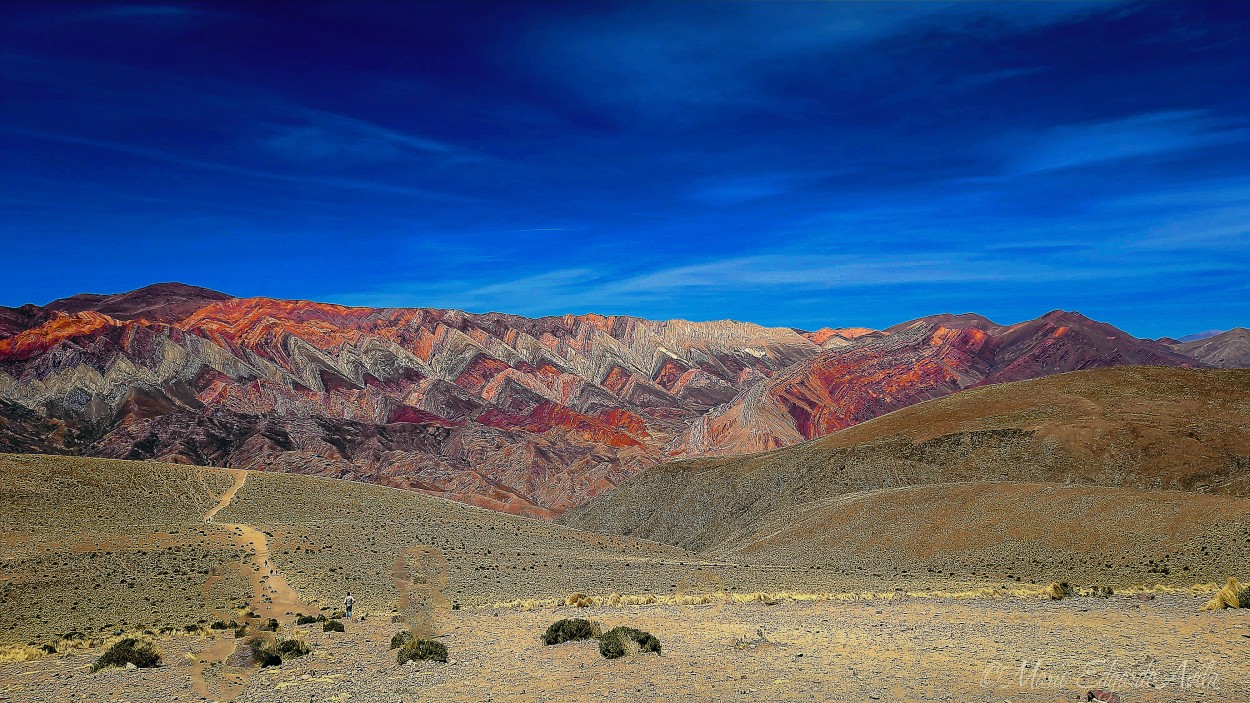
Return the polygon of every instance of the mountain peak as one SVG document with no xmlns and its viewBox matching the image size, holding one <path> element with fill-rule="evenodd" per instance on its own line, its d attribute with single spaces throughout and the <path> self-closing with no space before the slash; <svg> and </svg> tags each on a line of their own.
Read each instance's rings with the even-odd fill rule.
<svg viewBox="0 0 1250 703">
<path fill-rule="evenodd" d="M 120 320 L 143 318 L 155 321 L 168 322 L 180 319 L 200 308 L 213 302 L 232 299 L 230 295 L 209 289 L 176 282 L 165 282 L 153 284 L 122 293 L 110 294 L 82 293 L 53 301 L 42 307 L 46 310 L 73 313 L 90 311 L 102 313 Z"/>
</svg>

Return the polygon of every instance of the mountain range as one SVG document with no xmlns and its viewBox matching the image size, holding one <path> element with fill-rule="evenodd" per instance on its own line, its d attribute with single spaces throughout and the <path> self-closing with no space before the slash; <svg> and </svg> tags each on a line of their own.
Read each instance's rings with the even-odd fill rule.
<svg viewBox="0 0 1250 703">
<path fill-rule="evenodd" d="M 265 298 L 242 298 L 169 282 L 115 295 L 80 294 L 41 306 L 0 307 L 0 451 L 68 454 L 291 472 L 361 480 L 438 495 L 506 512 L 550 519 L 666 460 L 728 455 L 779 448 L 823 436 L 907 406 L 970 388 L 1084 369 L 1126 365 L 1196 367 L 1246 365 L 1249 345 L 1244 328 L 1187 343 L 1141 339 L 1073 312 L 1054 311 L 1032 321 L 1003 326 L 976 315 L 936 315 L 877 330 L 832 327 L 811 331 L 730 321 L 696 322 L 587 314 L 536 318 L 424 308 L 367 308 Z"/>
</svg>

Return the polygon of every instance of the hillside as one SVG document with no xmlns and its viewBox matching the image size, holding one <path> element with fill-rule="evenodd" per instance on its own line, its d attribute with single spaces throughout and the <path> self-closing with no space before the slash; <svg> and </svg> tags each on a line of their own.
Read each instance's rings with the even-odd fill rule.
<svg viewBox="0 0 1250 703">
<path fill-rule="evenodd" d="M 400 555 L 415 548 L 435 549 L 447 566 L 417 575 L 444 584 L 445 607 L 527 598 L 562 598 L 572 592 L 668 592 L 697 560 L 678 548 L 633 539 L 591 534 L 419 494 L 360 483 L 300 476 L 138 462 L 31 455 L 0 455 L 0 644 L 42 640 L 74 630 L 92 635 L 117 629 L 174 627 L 233 616 L 234 606 L 244 603 L 263 615 L 289 620 L 288 610 L 310 612 L 335 605 L 350 588 L 365 611 L 391 611 L 400 596 L 392 572 Z"/>
<path fill-rule="evenodd" d="M 1116 586 L 1207 583 L 1239 571 L 1250 558 L 1250 500 L 1184 492 L 985 481 L 896 488 L 836 495 L 745 519 L 751 510 L 740 511 L 733 534 L 700 553 L 628 536 L 593 533 L 414 493 L 354 482 L 285 474 L 71 457 L 0 454 L 0 644 L 47 642 L 74 630 L 92 637 L 118 630 L 153 630 L 235 619 L 246 609 L 288 623 L 296 614 L 332 610 L 350 589 L 363 611 L 387 617 L 414 583 L 439 586 L 416 601 L 428 613 L 445 613 L 456 603 L 466 606 L 564 597 L 571 593 L 671 596 L 682 593 L 753 592 L 841 593 L 871 591 L 1037 587 L 1059 579 Z M 691 537 L 707 531 L 706 515 L 691 515 Z M 726 493 L 707 490 L 708 500 L 724 500 Z M 681 524 L 666 535 L 682 542 Z M 672 519 L 672 512 L 656 511 L 656 519 Z"/>
<path fill-rule="evenodd" d="M 1127 367 L 1070 373 L 1043 379 L 981 387 L 909 407 L 798 446 L 739 457 L 679 461 L 650 469 L 633 480 L 562 517 L 566 524 L 592 530 L 643 537 L 696 550 L 717 548 L 750 532 L 775 512 L 784 523 L 797 506 L 857 492 L 962 481 L 1042 482 L 1105 487 L 1197 491 L 1233 496 L 1250 496 L 1250 370 L 1226 371 Z"/>
<path fill-rule="evenodd" d="M 536 318 L 424 308 L 380 309 L 263 298 L 239 298 L 171 282 L 113 295 L 81 294 L 39 306 L 0 309 L 0 450 L 232 467 L 352 479 L 441 496 L 505 512 L 549 519 L 670 458 L 735 454 L 792 445 L 912 404 L 978 385 L 1079 369 L 1127 364 L 1204 365 L 1156 341 L 1141 340 L 1073 313 L 1052 313 L 1032 321 L 1004 327 L 974 315 L 937 315 L 883 330 L 826 327 L 813 332 L 730 321 L 692 322 L 589 314 Z"/>
<path fill-rule="evenodd" d="M 1250 559 L 1250 500 L 1194 493 L 1038 483 L 976 482 L 907 487 L 846 494 L 775 512 L 710 551 L 707 555 L 740 562 L 876 575 L 890 582 L 904 583 L 927 580 L 944 575 L 984 583 L 1036 582 L 1049 576 L 1079 583 L 1152 583 L 1173 576 L 1194 581 L 1218 580 L 1221 569 L 1236 574 Z"/>
</svg>

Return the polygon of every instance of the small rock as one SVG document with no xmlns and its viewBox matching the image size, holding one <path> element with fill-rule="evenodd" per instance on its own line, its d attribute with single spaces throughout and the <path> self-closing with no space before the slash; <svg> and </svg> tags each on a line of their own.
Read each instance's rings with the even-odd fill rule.
<svg viewBox="0 0 1250 703">
<path fill-rule="evenodd" d="M 1119 695 L 1111 691 L 1104 689 L 1094 689 L 1086 692 L 1085 701 L 1098 701 L 1101 703 L 1120 703 L 1121 699 Z"/>
<path fill-rule="evenodd" d="M 125 666 L 126 670 L 136 670 L 138 667 L 132 662 L 127 662 Z"/>
</svg>

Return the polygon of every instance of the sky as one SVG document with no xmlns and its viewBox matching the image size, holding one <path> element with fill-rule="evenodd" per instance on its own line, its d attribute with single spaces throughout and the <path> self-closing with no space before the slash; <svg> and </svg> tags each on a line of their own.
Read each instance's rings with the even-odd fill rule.
<svg viewBox="0 0 1250 703">
<path fill-rule="evenodd" d="M 924 315 L 974 311 L 1008 324 L 1058 309 L 1076 310 L 1146 338 L 1250 324 L 1250 2 L 1081 3 L 591 2 L 557 3 L 246 2 L 66 3 L 0 3 L 0 305 L 40 304 L 78 292 L 117 292 L 171 279 L 229 293 L 374 306 L 426 306 L 535 315 L 591 312 L 700 320 L 729 318 L 792 327 L 885 326 Z"/>
</svg>

